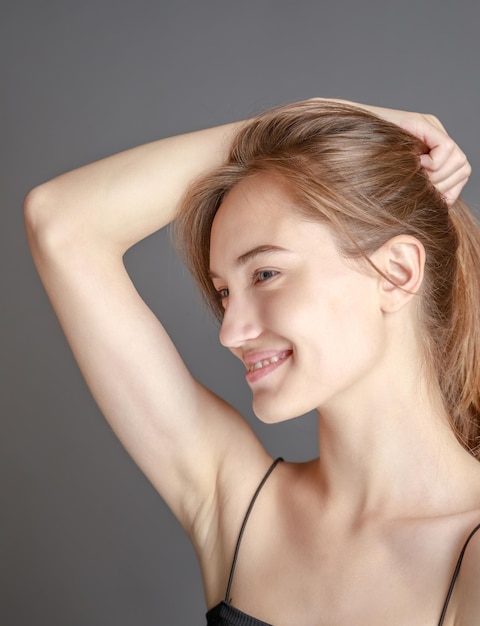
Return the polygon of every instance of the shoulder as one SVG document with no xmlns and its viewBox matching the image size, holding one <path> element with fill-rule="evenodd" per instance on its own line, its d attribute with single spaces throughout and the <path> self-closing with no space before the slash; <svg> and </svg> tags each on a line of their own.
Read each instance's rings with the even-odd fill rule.
<svg viewBox="0 0 480 626">
<path fill-rule="evenodd" d="M 479 513 L 478 526 L 473 527 L 471 535 L 465 550 L 464 556 L 459 575 L 457 592 L 458 596 L 458 609 L 459 623 L 463 626 L 477 626 L 480 622 L 480 595 L 479 591 L 480 587 L 480 511 Z"/>
</svg>

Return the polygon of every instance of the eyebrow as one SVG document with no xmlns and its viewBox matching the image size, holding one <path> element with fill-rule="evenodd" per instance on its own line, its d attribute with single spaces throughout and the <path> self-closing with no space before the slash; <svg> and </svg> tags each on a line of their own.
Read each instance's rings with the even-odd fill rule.
<svg viewBox="0 0 480 626">
<path fill-rule="evenodd" d="M 260 255 L 265 254 L 288 252 L 292 252 L 286 248 L 279 246 L 267 244 L 256 246 L 256 247 L 240 255 L 236 260 L 236 265 L 243 266 L 254 258 Z M 209 272 L 210 279 L 216 278 L 220 278 L 213 272 Z"/>
</svg>

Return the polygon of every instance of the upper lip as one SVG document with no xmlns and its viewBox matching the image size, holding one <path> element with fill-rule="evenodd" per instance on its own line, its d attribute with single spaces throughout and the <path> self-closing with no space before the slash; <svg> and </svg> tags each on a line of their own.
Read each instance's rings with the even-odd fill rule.
<svg viewBox="0 0 480 626">
<path fill-rule="evenodd" d="M 255 364 L 263 361 L 268 360 L 276 356 L 281 357 L 285 357 L 292 353 L 292 349 L 268 349 L 270 350 L 265 350 L 249 351 L 243 355 L 243 360 L 246 367 L 248 369 Z"/>
</svg>

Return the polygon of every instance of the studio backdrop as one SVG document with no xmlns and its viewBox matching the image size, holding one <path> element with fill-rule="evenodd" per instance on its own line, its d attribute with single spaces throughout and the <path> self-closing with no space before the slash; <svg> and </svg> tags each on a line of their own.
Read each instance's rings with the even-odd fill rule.
<svg viewBox="0 0 480 626">
<path fill-rule="evenodd" d="M 205 608 L 199 572 L 192 548 L 162 501 L 118 443 L 86 389 L 40 283 L 27 248 L 22 217 L 23 198 L 31 188 L 60 173 L 115 152 L 154 139 L 245 118 L 273 105 L 318 95 L 435 113 L 469 156 L 474 172 L 463 196 L 474 206 L 480 205 L 480 84 L 478 79 L 480 4 L 475 0 L 295 0 L 169 0 L 27 0 L 2 2 L 0 23 L 1 95 L 1 202 L 0 411 L 1 415 L 0 624 L 7 626 L 143 626 L 203 624 Z M 133 248 L 127 255 L 126 264 L 142 296 L 161 318 L 194 375 L 244 412 L 272 455 L 282 455 L 293 461 L 316 455 L 315 419 L 310 416 L 274 427 L 263 426 L 253 417 L 242 365 L 218 344 L 216 324 L 211 320 L 170 243 L 168 232 L 159 232 Z"/>
</svg>

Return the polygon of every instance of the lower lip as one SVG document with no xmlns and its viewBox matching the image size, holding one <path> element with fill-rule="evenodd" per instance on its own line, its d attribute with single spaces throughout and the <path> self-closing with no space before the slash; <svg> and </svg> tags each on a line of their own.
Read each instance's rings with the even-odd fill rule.
<svg viewBox="0 0 480 626">
<path fill-rule="evenodd" d="M 250 384 L 254 383 L 267 376 L 286 362 L 290 358 L 291 354 L 289 354 L 281 359 L 268 365 L 262 367 L 251 371 L 247 371 L 246 376 L 246 381 Z"/>
</svg>

